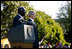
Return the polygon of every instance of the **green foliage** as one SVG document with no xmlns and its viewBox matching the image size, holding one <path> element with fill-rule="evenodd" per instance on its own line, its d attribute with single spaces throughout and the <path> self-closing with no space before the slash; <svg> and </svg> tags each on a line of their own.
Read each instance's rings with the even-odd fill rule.
<svg viewBox="0 0 72 49">
<path fill-rule="evenodd" d="M 29 10 L 33 10 L 36 11 L 36 17 L 35 21 L 38 27 L 39 35 L 38 33 L 39 38 L 39 42 L 45 35 L 46 40 L 42 43 L 46 44 L 49 40 L 50 41 L 54 40 L 55 41 L 51 43 L 54 43 L 61 40 L 63 43 L 66 43 L 64 39 L 63 30 L 58 23 L 54 22 L 56 21 L 54 20 L 48 15 L 41 11 L 37 11 L 31 7 L 29 6 L 29 2 L 19 1 L 5 1 L 1 3 L 4 4 L 4 8 L 1 12 L 1 35 L 6 34 L 8 30 L 13 27 L 12 26 L 13 19 L 16 15 L 18 11 L 17 12 L 18 8 L 18 7 L 23 6 L 21 7 L 25 7 L 26 11 L 26 16 L 23 18 L 26 20 L 28 20 L 28 15 L 27 14 Z M 4 30 L 4 28 L 5 28 L 5 29 Z M 5 32 L 6 30 L 6 33 Z M 56 36 L 56 34 L 57 34 L 57 35 Z"/>
<path fill-rule="evenodd" d="M 60 9 L 59 13 L 58 14 L 58 18 L 61 20 L 57 22 L 61 23 L 60 24 L 64 29 L 64 33 L 68 34 L 67 35 L 67 38 L 65 35 L 66 40 L 69 42 L 71 42 L 71 37 L 70 39 L 71 35 L 71 2 L 67 1 L 66 5 L 62 6 Z"/>
<path fill-rule="evenodd" d="M 66 33 L 67 32 L 71 31 L 71 4 L 68 0 L 66 4 L 67 5 L 62 6 L 59 10 L 61 11 L 58 13 L 58 18 L 64 18 L 60 21 L 59 22 L 60 24 L 64 24 L 63 25 L 62 27 L 66 29 Z M 62 21 L 62 22 L 61 23 L 61 21 Z"/>
</svg>

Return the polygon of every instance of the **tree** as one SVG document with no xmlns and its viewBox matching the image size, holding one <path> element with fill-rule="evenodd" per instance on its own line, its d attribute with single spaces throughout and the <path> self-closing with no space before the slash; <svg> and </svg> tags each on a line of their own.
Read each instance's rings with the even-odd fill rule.
<svg viewBox="0 0 72 49">
<path fill-rule="evenodd" d="M 57 17 L 60 19 L 60 21 L 58 21 L 61 25 L 63 27 L 65 33 L 67 33 L 65 34 L 66 35 L 65 38 L 67 40 L 67 42 L 71 42 L 70 36 L 71 37 L 70 35 L 71 35 L 71 2 L 67 1 L 67 4 L 63 6 L 60 8 L 60 13 L 59 12 Z M 65 30 L 67 30 L 65 31 Z M 67 35 L 66 34 L 67 34 Z"/>
</svg>

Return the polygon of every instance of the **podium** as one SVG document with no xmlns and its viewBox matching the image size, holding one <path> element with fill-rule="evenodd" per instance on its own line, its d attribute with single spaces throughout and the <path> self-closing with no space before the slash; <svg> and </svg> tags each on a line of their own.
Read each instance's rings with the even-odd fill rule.
<svg viewBox="0 0 72 49">
<path fill-rule="evenodd" d="M 14 47 L 19 48 L 19 47 L 22 48 L 32 48 L 33 47 L 33 43 L 35 40 L 35 38 L 34 27 L 30 25 L 22 25 L 24 24 L 20 25 L 10 29 L 8 32 L 8 39 L 10 43 L 12 48 Z"/>
</svg>

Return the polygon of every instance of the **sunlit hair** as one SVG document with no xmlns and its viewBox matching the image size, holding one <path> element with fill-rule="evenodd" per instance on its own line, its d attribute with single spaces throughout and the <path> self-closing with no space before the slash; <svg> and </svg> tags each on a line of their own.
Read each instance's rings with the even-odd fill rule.
<svg viewBox="0 0 72 49">
<path fill-rule="evenodd" d="M 32 10 L 28 12 L 28 16 L 31 16 L 36 15 L 35 11 Z"/>
</svg>

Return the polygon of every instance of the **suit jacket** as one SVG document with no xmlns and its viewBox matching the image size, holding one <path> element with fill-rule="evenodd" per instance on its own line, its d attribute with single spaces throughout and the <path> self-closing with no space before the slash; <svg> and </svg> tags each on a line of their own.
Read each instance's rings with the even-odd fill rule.
<svg viewBox="0 0 72 49">
<path fill-rule="evenodd" d="M 14 17 L 16 18 L 13 19 L 13 26 L 21 25 L 22 24 L 26 24 L 26 22 L 24 22 L 23 17 L 22 17 L 18 15 Z"/>
<path fill-rule="evenodd" d="M 28 21 L 28 24 L 34 26 L 35 37 L 35 41 L 33 45 L 33 48 L 38 48 L 39 44 L 38 41 L 38 32 L 37 27 L 35 23 L 36 22 L 33 22 L 30 18 Z"/>
</svg>

